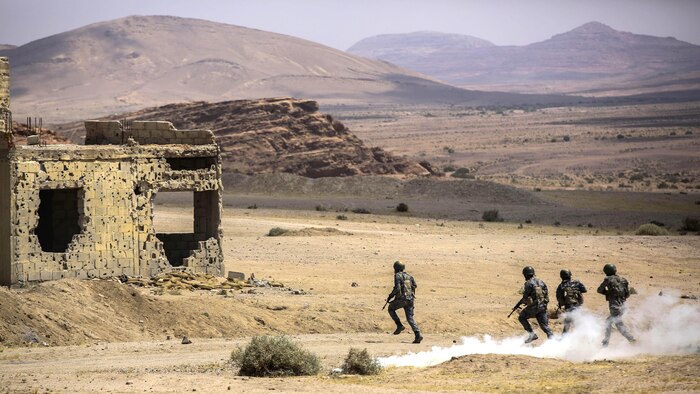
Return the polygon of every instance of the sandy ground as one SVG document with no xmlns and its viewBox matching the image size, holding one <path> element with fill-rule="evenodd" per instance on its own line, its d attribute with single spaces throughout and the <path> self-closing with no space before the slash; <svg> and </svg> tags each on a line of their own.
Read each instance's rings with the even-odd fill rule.
<svg viewBox="0 0 700 394">
<path fill-rule="evenodd" d="M 432 107 L 331 107 L 322 109 L 341 121 L 368 145 L 379 146 L 393 153 L 405 155 L 416 160 L 426 160 L 439 167 L 468 168 L 476 178 L 520 186 L 558 189 L 655 191 L 660 190 L 697 190 L 700 186 L 700 162 L 697 153 L 700 146 L 700 104 L 694 103 L 594 107 L 590 106 L 535 109 L 492 108 Z"/>
<path fill-rule="evenodd" d="M 506 318 L 511 306 L 519 299 L 522 266 L 532 265 L 553 290 L 561 268 L 568 268 L 593 291 L 602 279 L 601 265 L 613 261 L 639 294 L 630 299 L 631 306 L 660 291 L 700 296 L 700 236 L 645 237 L 620 235 L 610 231 L 593 234 L 586 228 L 486 223 L 347 213 L 348 220 L 336 220 L 336 212 L 228 209 L 224 217 L 226 268 L 284 282 L 286 286 L 306 291 L 302 296 L 265 288 L 256 294 L 235 293 L 222 297 L 209 292 L 154 295 L 147 289 L 129 288 L 122 302 L 117 293 L 94 297 L 97 316 L 109 310 L 116 318 L 98 321 L 92 314 L 79 321 L 69 320 L 95 306 L 74 304 L 72 300 L 31 298 L 43 290 L 58 289 L 56 294 L 69 293 L 71 286 L 89 291 L 99 285 L 68 282 L 46 285 L 37 290 L 13 290 L 10 296 L 31 301 L 32 312 L 71 322 L 74 331 L 100 332 L 99 337 L 65 340 L 56 332 L 48 341 L 50 346 L 4 347 L 0 353 L 0 392 L 102 392 L 223 392 L 258 392 L 267 391 L 339 392 L 452 391 L 505 392 L 511 391 L 636 392 L 700 391 L 699 355 L 636 358 L 622 361 L 581 363 L 516 356 L 467 356 L 429 369 L 391 368 L 376 377 L 329 377 L 327 371 L 340 365 L 349 347 L 367 348 L 373 355 L 384 356 L 450 345 L 464 335 L 489 334 L 501 339 L 523 332 L 515 317 Z M 323 373 L 315 377 L 262 379 L 238 377 L 227 361 L 231 351 L 254 334 L 282 334 L 288 334 L 322 357 Z M 415 315 L 427 339 L 422 344 L 413 346 L 411 333 L 391 336 L 392 322 L 381 308 L 390 289 L 393 260 L 403 260 L 419 284 Z M 266 237 L 271 227 L 294 229 L 333 227 L 344 232 L 310 236 Z M 179 207 L 162 207 L 158 226 L 175 228 L 187 217 Z M 585 304 L 600 316 L 607 312 L 603 297 L 589 293 Z M 194 340 L 192 345 L 181 345 L 176 325 Z M 179 317 L 160 318 L 165 307 Z M 132 306 L 129 311 L 119 312 L 119 303 Z M 553 329 L 561 331 L 561 323 L 553 320 Z M 118 324 L 113 331 L 100 326 Z"/>
</svg>

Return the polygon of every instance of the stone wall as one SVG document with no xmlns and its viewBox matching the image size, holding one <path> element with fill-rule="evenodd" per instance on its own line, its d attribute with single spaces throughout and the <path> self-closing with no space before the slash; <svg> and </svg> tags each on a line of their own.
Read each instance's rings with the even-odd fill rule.
<svg viewBox="0 0 700 394">
<path fill-rule="evenodd" d="M 117 145 L 126 143 L 130 138 L 140 144 L 176 144 L 199 145 L 211 144 L 215 143 L 214 134 L 208 130 L 179 130 L 175 129 L 171 122 L 163 121 L 134 121 L 130 124 L 124 125 L 118 121 L 85 121 L 86 134 L 85 141 L 86 145 L 99 145 L 110 144 Z"/>
<path fill-rule="evenodd" d="M 223 275 L 223 255 L 221 247 L 220 213 L 221 207 L 221 166 L 217 144 L 203 145 L 113 145 L 85 146 L 69 145 L 16 147 L 0 157 L 0 284 L 5 285 L 70 277 L 85 278 L 108 277 L 124 274 L 151 276 L 178 265 L 192 271 Z M 164 235 L 156 234 L 153 225 L 153 199 L 160 190 L 185 190 L 194 192 L 194 228 L 191 234 Z"/>
<path fill-rule="evenodd" d="M 9 110 L 10 106 L 10 90 L 9 67 L 9 63 L 8 58 L 4 57 L 0 57 L 0 109 L 5 109 Z"/>
</svg>

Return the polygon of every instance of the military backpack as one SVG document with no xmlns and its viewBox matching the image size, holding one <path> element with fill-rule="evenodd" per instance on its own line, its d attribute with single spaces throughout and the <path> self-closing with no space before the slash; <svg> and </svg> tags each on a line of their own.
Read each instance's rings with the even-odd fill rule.
<svg viewBox="0 0 700 394">
<path fill-rule="evenodd" d="M 579 305 L 583 304 L 583 297 L 581 292 L 578 286 L 578 283 L 574 283 L 573 281 L 569 281 L 562 284 L 563 296 L 564 301 L 564 305 L 568 306 L 575 305 Z"/>
<path fill-rule="evenodd" d="M 407 274 L 402 272 L 400 275 L 400 281 L 401 297 L 408 300 L 413 299 L 415 294 L 415 290 L 413 284 L 412 277 Z"/>
<path fill-rule="evenodd" d="M 528 305 L 535 305 L 540 306 L 548 304 L 549 300 L 543 286 L 543 282 L 536 280 L 534 283 L 534 293 L 530 297 L 528 301 Z"/>
<path fill-rule="evenodd" d="M 606 300 L 611 301 L 623 301 L 627 298 L 628 294 L 627 285 L 626 280 L 615 275 L 613 275 L 608 277 Z"/>
</svg>

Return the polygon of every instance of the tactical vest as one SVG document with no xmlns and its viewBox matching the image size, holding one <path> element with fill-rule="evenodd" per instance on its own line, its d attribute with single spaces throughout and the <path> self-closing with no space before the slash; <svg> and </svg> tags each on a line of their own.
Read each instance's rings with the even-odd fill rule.
<svg viewBox="0 0 700 394">
<path fill-rule="evenodd" d="M 400 273 L 400 282 L 401 298 L 409 300 L 413 299 L 415 294 L 415 290 L 413 284 L 411 276 L 403 272 Z"/>
<path fill-rule="evenodd" d="M 565 306 L 574 306 L 583 304 L 583 297 L 581 291 L 579 290 L 578 283 L 571 281 L 569 281 L 562 284 L 563 297 Z"/>
</svg>

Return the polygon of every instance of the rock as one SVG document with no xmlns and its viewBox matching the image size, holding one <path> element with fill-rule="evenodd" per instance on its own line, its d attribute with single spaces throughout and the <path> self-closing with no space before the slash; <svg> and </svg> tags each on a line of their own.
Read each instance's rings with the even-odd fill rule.
<svg viewBox="0 0 700 394">
<path fill-rule="evenodd" d="M 356 282 L 352 282 L 351 285 L 351 287 L 359 287 L 359 284 Z"/>
<path fill-rule="evenodd" d="M 245 274 L 241 272 L 232 271 L 228 271 L 227 279 L 235 279 L 243 281 L 245 280 Z"/>
<path fill-rule="evenodd" d="M 181 343 L 184 344 L 191 344 L 192 342 L 187 336 L 183 336 L 182 341 Z"/>
</svg>

